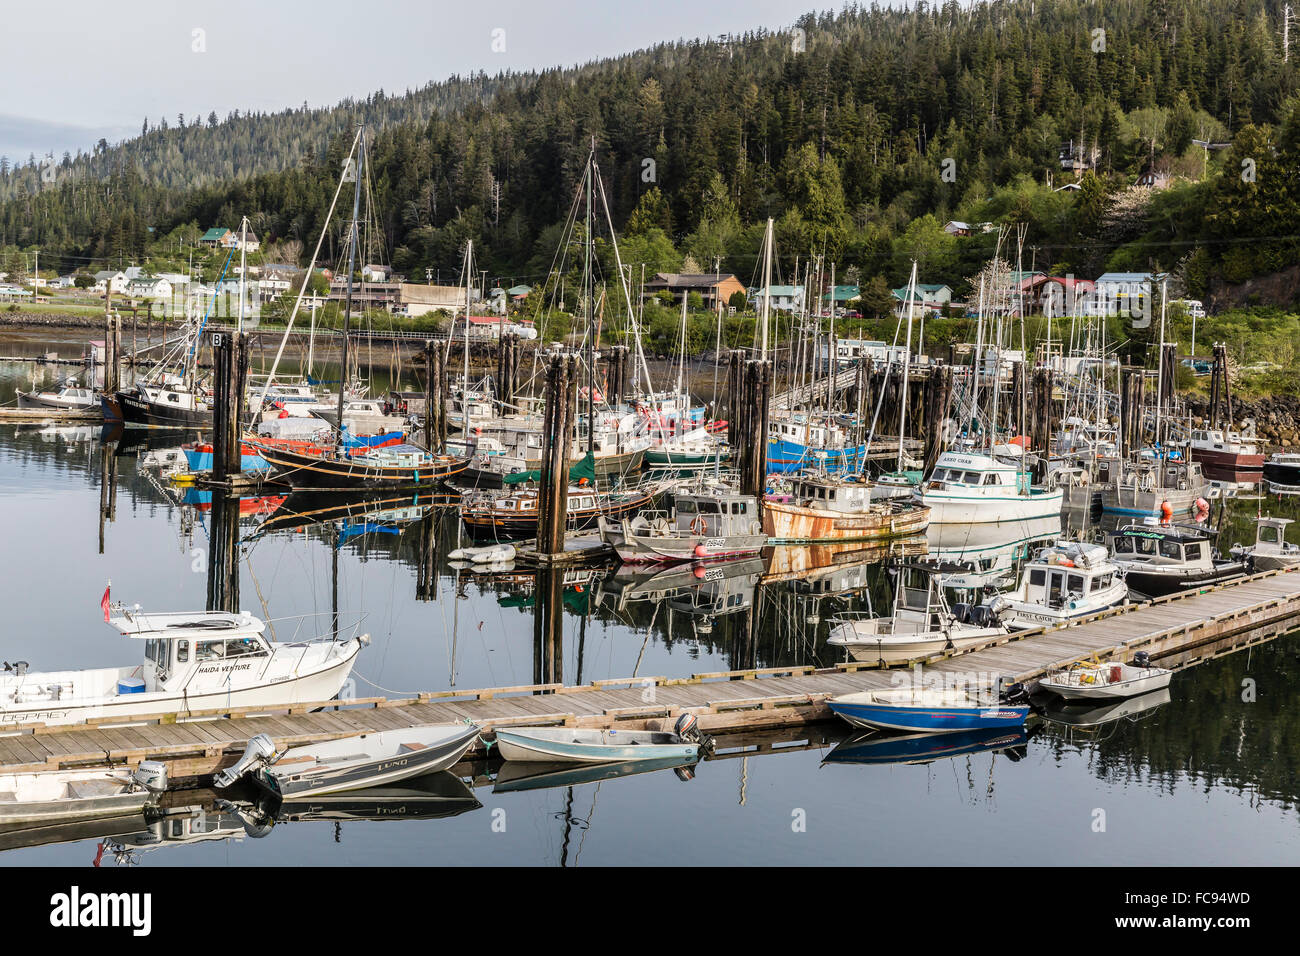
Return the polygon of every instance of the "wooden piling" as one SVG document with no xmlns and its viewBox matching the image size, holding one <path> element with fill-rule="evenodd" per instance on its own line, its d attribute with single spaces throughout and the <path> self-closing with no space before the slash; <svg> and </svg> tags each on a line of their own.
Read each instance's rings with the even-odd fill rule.
<svg viewBox="0 0 1300 956">
<path fill-rule="evenodd" d="M 573 382 L 577 364 L 572 356 L 553 356 L 546 371 L 545 404 L 542 442 L 545 450 L 542 468 L 537 543 L 538 554 L 553 555 L 564 551 L 564 535 L 567 523 L 568 457 L 572 427 Z"/>
<path fill-rule="evenodd" d="M 247 341 L 244 333 L 213 332 L 211 337 L 214 365 L 213 426 L 213 481 L 223 483 L 242 473 L 240 450 L 248 369 Z"/>
<path fill-rule="evenodd" d="M 427 448 L 435 452 L 442 452 L 445 447 L 447 431 L 446 402 L 446 370 L 442 350 L 438 344 L 430 340 L 425 343 L 426 374 L 424 439 Z"/>
</svg>

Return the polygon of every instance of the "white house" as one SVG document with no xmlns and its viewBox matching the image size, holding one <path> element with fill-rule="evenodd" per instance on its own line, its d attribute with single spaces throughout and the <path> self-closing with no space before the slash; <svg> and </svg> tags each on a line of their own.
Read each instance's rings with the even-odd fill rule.
<svg viewBox="0 0 1300 956">
<path fill-rule="evenodd" d="M 103 293 L 110 291 L 114 294 L 124 294 L 127 288 L 128 278 L 124 272 L 106 270 L 95 273 L 95 283 L 91 290 L 97 293 Z"/>
<path fill-rule="evenodd" d="M 1140 329 L 1150 327 L 1153 310 L 1153 293 L 1167 274 L 1114 272 L 1104 274 L 1096 280 L 1088 312 L 1097 315 L 1123 315 L 1131 317 L 1131 328 Z"/>
<path fill-rule="evenodd" d="M 126 294 L 133 297 L 142 298 L 171 298 L 173 291 L 172 283 L 161 276 L 141 276 L 127 283 Z"/>
<path fill-rule="evenodd" d="M 756 289 L 751 291 L 750 298 L 756 310 L 761 311 L 763 307 L 763 299 L 770 295 L 770 303 L 769 311 L 797 311 L 803 308 L 805 287 L 788 285 L 778 286 L 774 285 L 766 289 Z"/>
<path fill-rule="evenodd" d="M 177 273 L 158 273 L 157 278 L 166 280 L 171 284 L 173 291 L 179 291 L 188 287 L 194 280 L 188 275 Z"/>
<path fill-rule="evenodd" d="M 369 282 L 386 282 L 390 280 L 392 271 L 390 267 L 376 264 L 368 264 L 363 266 L 361 273 L 362 281 Z"/>
<path fill-rule="evenodd" d="M 70 274 L 68 275 L 60 276 L 54 283 L 54 287 L 60 289 L 75 288 L 75 275 Z"/>
</svg>

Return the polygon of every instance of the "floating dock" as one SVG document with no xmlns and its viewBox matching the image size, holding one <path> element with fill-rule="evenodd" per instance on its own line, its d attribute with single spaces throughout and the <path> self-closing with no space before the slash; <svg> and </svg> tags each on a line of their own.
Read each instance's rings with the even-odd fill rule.
<svg viewBox="0 0 1300 956">
<path fill-rule="evenodd" d="M 684 710 L 697 714 L 701 730 L 718 735 L 791 727 L 833 718 L 825 701 L 831 696 L 894 686 L 900 673 L 858 662 L 823 668 L 800 666 L 696 674 L 685 679 L 653 676 L 600 680 L 581 686 L 543 684 L 426 693 L 403 699 L 376 698 L 308 703 L 290 710 L 266 708 L 202 712 L 62 727 L 18 726 L 0 737 L 0 772 L 164 760 L 174 778 L 204 776 L 234 762 L 251 736 L 266 732 L 282 747 L 428 723 L 475 721 L 485 730 L 512 725 L 558 725 L 588 727 L 669 727 Z M 1295 627 L 1300 616 L 1300 570 L 1266 572 L 1232 583 L 1101 612 L 1071 625 L 1006 634 L 963 652 L 925 660 L 927 671 L 956 675 L 1002 676 L 1027 683 L 1053 669 L 1083 658 L 1128 658 L 1141 649 L 1168 667 L 1182 668 L 1273 639 Z"/>
</svg>

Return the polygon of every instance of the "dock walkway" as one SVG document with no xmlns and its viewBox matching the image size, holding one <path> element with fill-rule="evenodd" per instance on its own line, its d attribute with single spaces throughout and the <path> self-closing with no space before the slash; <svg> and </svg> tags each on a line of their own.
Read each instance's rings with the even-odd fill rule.
<svg viewBox="0 0 1300 956">
<path fill-rule="evenodd" d="M 832 718 L 825 701 L 830 696 L 893 686 L 900 673 L 857 662 L 824 668 L 801 666 L 697 674 L 684 679 L 654 676 L 596 681 L 575 687 L 552 684 L 427 693 L 415 698 L 320 702 L 281 712 L 264 709 L 139 718 L 129 723 L 16 728 L 0 738 L 0 772 L 157 759 L 166 761 L 174 777 L 205 775 L 233 761 L 253 734 L 268 733 L 281 747 L 421 724 L 473 720 L 486 730 L 509 725 L 668 726 L 683 710 L 697 714 L 701 729 L 716 734 L 793 726 Z M 1238 582 L 1105 611 L 1068 626 L 1006 634 L 969 650 L 925 661 L 923 668 L 967 683 L 999 675 L 1027 683 L 1054 668 L 1082 658 L 1130 657 L 1140 649 L 1175 669 L 1266 641 L 1296 626 L 1300 613 L 1300 570 L 1262 573 Z"/>
</svg>

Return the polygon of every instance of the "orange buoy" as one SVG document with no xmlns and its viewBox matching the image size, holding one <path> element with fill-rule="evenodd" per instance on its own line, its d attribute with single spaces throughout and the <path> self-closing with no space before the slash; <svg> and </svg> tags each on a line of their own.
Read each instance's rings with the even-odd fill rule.
<svg viewBox="0 0 1300 956">
<path fill-rule="evenodd" d="M 1161 503 L 1160 508 L 1162 523 L 1168 523 L 1172 520 L 1173 514 L 1173 509 L 1169 502 L 1166 500 Z"/>
</svg>

